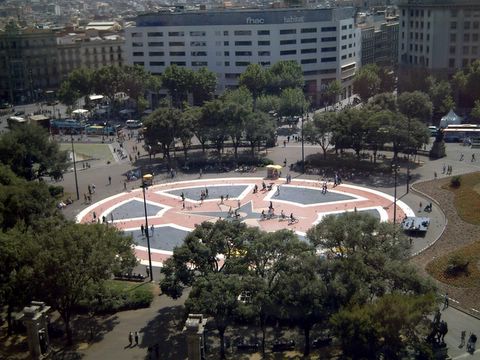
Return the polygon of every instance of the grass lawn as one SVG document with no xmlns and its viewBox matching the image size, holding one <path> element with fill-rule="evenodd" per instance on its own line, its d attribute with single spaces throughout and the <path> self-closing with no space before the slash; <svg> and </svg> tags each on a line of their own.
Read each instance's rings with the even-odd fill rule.
<svg viewBox="0 0 480 360">
<path fill-rule="evenodd" d="M 444 185 L 444 188 L 454 193 L 455 197 L 454 203 L 458 214 L 464 221 L 476 225 L 480 225 L 480 173 L 461 175 L 461 183 L 460 187 L 456 188 L 451 187 L 450 184 Z"/>
<path fill-rule="evenodd" d="M 428 264 L 427 265 L 426 269 L 433 277 L 442 282 L 452 286 L 465 288 L 480 287 L 480 241 L 474 243 L 435 259 Z M 447 267 L 449 259 L 455 255 L 459 255 L 463 259 L 470 261 L 466 272 L 455 276 L 449 276 L 445 271 Z"/>
<path fill-rule="evenodd" d="M 83 158 L 87 160 L 90 159 L 99 159 L 105 161 L 109 161 L 113 162 L 114 160 L 112 153 L 109 148 L 108 144 L 81 144 L 75 143 L 74 147 L 77 159 Z M 62 143 L 60 145 L 60 149 L 63 150 L 71 151 L 71 144 Z"/>
</svg>

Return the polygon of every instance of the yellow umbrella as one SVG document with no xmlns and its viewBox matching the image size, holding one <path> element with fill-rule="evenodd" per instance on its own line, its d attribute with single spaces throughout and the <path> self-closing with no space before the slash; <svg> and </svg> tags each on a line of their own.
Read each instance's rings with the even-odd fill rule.
<svg viewBox="0 0 480 360">
<path fill-rule="evenodd" d="M 280 165 L 267 165 L 266 168 L 269 169 L 281 170 L 283 167 Z"/>
</svg>

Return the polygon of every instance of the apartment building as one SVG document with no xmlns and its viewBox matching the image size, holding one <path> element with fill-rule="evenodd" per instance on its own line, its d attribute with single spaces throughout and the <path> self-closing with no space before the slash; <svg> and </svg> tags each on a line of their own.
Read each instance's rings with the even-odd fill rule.
<svg viewBox="0 0 480 360">
<path fill-rule="evenodd" d="M 125 29 L 125 58 L 127 64 L 144 66 L 146 70 L 159 75 L 170 65 L 185 66 L 194 69 L 206 67 L 217 75 L 218 83 L 217 93 L 238 85 L 238 79 L 249 64 L 254 63 L 267 67 L 281 60 L 293 60 L 301 65 L 305 77 L 307 93 L 317 102 L 321 97 L 322 91 L 333 80 L 341 81 L 343 90 L 342 97 L 352 95 L 352 81 L 360 62 L 360 31 L 354 27 L 354 8 L 337 8 L 303 9 L 224 10 L 147 14 L 137 17 L 136 26 Z"/>
<path fill-rule="evenodd" d="M 399 0 L 400 23 L 399 38 L 399 62 L 401 74 L 412 78 L 411 74 L 418 74 L 419 69 L 429 72 L 447 76 L 459 69 L 467 66 L 476 59 L 480 58 L 480 1 L 476 0 Z"/>
<path fill-rule="evenodd" d="M 398 41 L 399 25 L 398 21 L 391 21 L 387 22 L 382 22 L 379 24 L 373 24 L 365 26 L 360 26 L 361 32 L 361 65 L 374 64 L 381 66 L 396 67 L 398 60 Z"/>
</svg>

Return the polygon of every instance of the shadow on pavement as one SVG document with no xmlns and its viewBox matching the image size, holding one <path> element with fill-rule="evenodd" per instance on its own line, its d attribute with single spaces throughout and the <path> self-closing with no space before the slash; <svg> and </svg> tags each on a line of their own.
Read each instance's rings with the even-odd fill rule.
<svg viewBox="0 0 480 360">
<path fill-rule="evenodd" d="M 184 323 L 184 306 L 171 306 L 160 309 L 155 317 L 143 328 L 140 331 L 143 335 L 140 347 L 146 348 L 150 350 L 147 354 L 146 359 L 183 359 L 187 357 L 186 344 L 182 331 Z"/>
</svg>

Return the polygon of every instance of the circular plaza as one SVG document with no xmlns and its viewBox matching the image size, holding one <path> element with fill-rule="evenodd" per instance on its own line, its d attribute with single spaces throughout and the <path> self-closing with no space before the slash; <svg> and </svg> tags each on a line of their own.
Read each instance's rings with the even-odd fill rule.
<svg viewBox="0 0 480 360">
<path fill-rule="evenodd" d="M 164 260 L 172 255 L 175 246 L 180 245 L 188 233 L 198 224 L 205 221 L 215 221 L 219 219 L 236 220 L 243 222 L 250 226 L 256 226 L 266 231 L 274 231 L 282 229 L 291 229 L 303 240 L 308 229 L 320 221 L 326 215 L 354 211 L 370 214 L 382 221 L 392 221 L 395 213 L 399 223 L 406 216 L 415 216 L 414 211 L 403 202 L 397 199 L 395 212 L 393 197 L 379 191 L 354 185 L 346 184 L 337 185 L 310 180 L 300 179 L 286 183 L 285 178 L 274 181 L 251 177 L 252 178 L 232 178 L 202 179 L 158 184 L 148 187 L 145 191 L 145 202 L 142 188 L 123 192 L 92 204 L 78 214 L 77 221 L 85 223 L 98 221 L 108 223 L 132 235 L 136 244 L 136 254 L 141 263 L 146 264 L 148 257 L 146 231 L 150 239 L 153 266 L 161 266 Z M 148 229 L 145 228 L 145 210 L 148 217 Z"/>
</svg>

